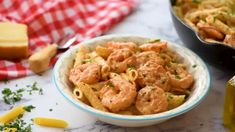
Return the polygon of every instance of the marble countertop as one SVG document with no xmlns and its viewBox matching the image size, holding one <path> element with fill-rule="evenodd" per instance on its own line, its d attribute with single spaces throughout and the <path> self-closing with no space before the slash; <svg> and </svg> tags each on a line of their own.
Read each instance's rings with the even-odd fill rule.
<svg viewBox="0 0 235 132">
<path fill-rule="evenodd" d="M 1 82 L 0 85 L 0 90 L 7 87 L 14 88 L 16 89 L 37 81 L 39 86 L 43 88 L 44 94 L 40 95 L 34 92 L 33 96 L 24 95 L 23 100 L 15 105 L 33 105 L 37 108 L 31 112 L 24 115 L 23 119 L 29 122 L 31 118 L 39 116 L 60 118 L 69 122 L 69 128 L 64 130 L 51 128 L 41 127 L 33 124 L 33 132 L 60 132 L 64 131 L 69 132 L 84 132 L 89 131 L 94 132 L 98 131 L 103 132 L 130 132 L 174 132 L 221 132 L 226 131 L 222 123 L 222 118 L 224 95 L 226 80 L 231 77 L 231 73 L 218 70 L 214 67 L 209 65 L 212 78 L 212 88 L 206 98 L 195 108 L 186 113 L 161 124 L 147 127 L 135 128 L 127 128 L 110 125 L 99 121 L 95 118 L 84 112 L 76 108 L 64 99 L 57 90 L 52 82 L 52 69 L 40 76 L 36 75 L 31 76 L 10 81 L 9 83 L 5 84 Z M 181 44 L 182 43 L 177 35 L 172 23 L 168 7 L 169 5 L 168 0 L 144 0 L 136 10 L 132 14 L 117 25 L 105 34 L 133 34 L 144 35 L 164 39 Z M 0 95 L 0 115 L 13 107 L 5 104 L 4 104 L 1 93 Z"/>
</svg>

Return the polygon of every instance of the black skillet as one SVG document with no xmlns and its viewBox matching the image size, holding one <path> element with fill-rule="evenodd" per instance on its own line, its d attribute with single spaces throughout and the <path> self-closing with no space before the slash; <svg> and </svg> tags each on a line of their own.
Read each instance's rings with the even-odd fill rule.
<svg viewBox="0 0 235 132">
<path fill-rule="evenodd" d="M 171 6 L 170 5 L 170 10 L 173 22 L 176 30 L 180 38 L 183 42 L 185 46 L 189 48 L 199 55 L 201 57 L 208 63 L 220 69 L 232 71 L 235 71 L 235 48 L 233 48 L 229 46 L 215 43 L 211 43 L 203 41 L 195 31 L 188 25 L 177 16 L 173 8 L 172 7 L 175 3 L 176 0 L 170 0 Z"/>
</svg>

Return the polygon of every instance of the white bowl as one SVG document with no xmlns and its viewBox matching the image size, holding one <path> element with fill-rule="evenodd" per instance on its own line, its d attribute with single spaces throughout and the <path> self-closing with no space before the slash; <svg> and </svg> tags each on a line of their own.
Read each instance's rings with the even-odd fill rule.
<svg viewBox="0 0 235 132">
<path fill-rule="evenodd" d="M 53 72 L 53 79 L 56 86 L 59 91 L 64 97 L 65 99 L 78 108 L 96 117 L 100 120 L 104 122 L 120 126 L 133 127 L 138 127 L 151 125 L 159 123 L 167 120 L 171 118 L 182 114 L 192 109 L 202 101 L 202 100 L 207 94 L 210 88 L 210 76 L 207 67 L 203 61 L 194 53 L 188 49 L 180 45 L 175 44 L 168 41 L 168 47 L 177 52 L 181 56 L 188 67 L 190 73 L 194 76 L 195 82 L 193 86 L 191 95 L 187 98 L 186 102 L 178 107 L 171 110 L 160 113 L 149 115 L 132 116 L 115 114 L 98 110 L 81 102 L 76 99 L 72 93 L 73 88 L 71 84 L 68 79 L 69 71 L 73 64 L 75 56 L 76 51 L 79 49 L 79 45 L 72 47 L 61 56 L 55 65 Z M 130 41 L 138 43 L 143 43 L 152 38 L 145 37 L 141 36 L 125 35 L 110 35 L 106 36 L 102 36 L 83 42 L 85 44 L 92 49 L 97 45 L 102 45 L 109 41 L 122 41 L 120 42 Z M 195 68 L 191 67 L 194 65 L 198 66 Z"/>
</svg>

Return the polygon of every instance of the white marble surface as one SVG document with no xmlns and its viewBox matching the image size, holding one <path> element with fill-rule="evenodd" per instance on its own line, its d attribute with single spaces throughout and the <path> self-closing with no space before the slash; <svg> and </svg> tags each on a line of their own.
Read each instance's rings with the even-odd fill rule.
<svg viewBox="0 0 235 132">
<path fill-rule="evenodd" d="M 52 69 L 40 76 L 36 75 L 15 80 L 13 80 L 6 84 L 0 82 L 0 90 L 6 87 L 14 88 L 16 89 L 37 81 L 39 86 L 43 88 L 44 92 L 44 95 L 39 95 L 36 93 L 31 96 L 25 95 L 23 100 L 15 105 L 33 105 L 37 108 L 31 112 L 24 115 L 23 119 L 30 122 L 31 118 L 39 116 L 46 117 L 54 117 L 66 120 L 69 124 L 69 128 L 65 129 L 57 129 L 42 127 L 33 124 L 33 132 L 60 132 L 64 131 L 69 132 L 84 132 L 88 131 L 95 132 L 99 131 L 102 132 L 143 132 L 210 132 L 221 132 L 226 131 L 222 123 L 223 101 L 224 97 L 225 83 L 231 75 L 228 73 L 218 70 L 210 65 L 209 67 L 212 78 L 212 88 L 208 95 L 196 108 L 182 115 L 161 124 L 148 127 L 138 128 L 125 128 L 102 123 L 88 114 L 81 111 L 76 108 L 71 104 L 67 102 L 57 90 L 52 82 Z M 106 34 L 121 34 L 125 33 L 132 34 L 145 35 L 162 38 L 173 42 L 182 43 L 176 33 L 171 20 L 168 8 L 168 0 L 143 0 L 143 3 L 138 7 L 136 11 Z M 12 107 L 8 105 L 4 104 L 1 93 L 0 96 L 0 115 L 4 113 Z M 17 83 L 19 87 L 15 87 Z M 49 111 L 52 107 L 53 111 Z"/>
</svg>

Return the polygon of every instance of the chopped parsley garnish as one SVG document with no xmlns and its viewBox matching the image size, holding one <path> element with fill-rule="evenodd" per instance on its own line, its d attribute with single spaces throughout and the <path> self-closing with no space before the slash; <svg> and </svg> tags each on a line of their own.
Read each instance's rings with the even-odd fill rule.
<svg viewBox="0 0 235 132">
<path fill-rule="evenodd" d="M 32 95 L 33 90 L 34 91 L 38 91 L 39 93 L 39 95 L 43 95 L 43 89 L 37 86 L 37 82 L 34 82 L 33 85 L 28 85 L 28 89 L 29 87 L 30 89 L 26 91 L 30 94 L 28 95 Z"/>
<path fill-rule="evenodd" d="M 216 19 L 215 15 L 213 18 L 213 23 L 215 23 Z"/>
<path fill-rule="evenodd" d="M 2 125 L 0 125 L 0 131 L 4 131 L 8 129 L 13 128 L 17 129 L 17 132 L 32 132 L 32 127 L 31 129 L 32 124 L 27 124 L 24 120 L 17 118 L 19 119 L 17 119 L 12 122 Z"/>
<path fill-rule="evenodd" d="M 24 91 L 24 89 L 18 89 L 17 91 L 13 91 L 9 88 L 5 88 L 2 90 L 3 98 L 4 102 L 7 104 L 14 104 L 22 99 L 23 94 L 22 94 Z"/>
<path fill-rule="evenodd" d="M 148 43 L 153 43 L 160 42 L 162 40 L 160 39 L 151 39 L 146 42 Z"/>
<path fill-rule="evenodd" d="M 30 105 L 29 106 L 25 106 L 23 107 L 25 111 L 30 112 L 31 112 L 31 110 L 35 108 L 34 106 Z"/>
<path fill-rule="evenodd" d="M 92 61 L 92 59 L 84 59 L 82 62 L 84 64 L 93 62 Z"/>
<path fill-rule="evenodd" d="M 179 75 L 175 75 L 176 80 L 177 79 L 181 79 L 181 78 Z"/>
<path fill-rule="evenodd" d="M 9 88 L 4 88 L 2 91 L 3 99 L 5 103 L 11 105 L 16 103 L 17 102 L 21 101 L 24 92 L 27 91 L 29 95 L 32 95 L 33 90 L 34 91 L 38 91 L 40 96 L 41 95 L 43 94 L 43 89 L 37 86 L 37 82 L 34 82 L 33 85 L 26 85 L 26 88 L 22 88 L 18 89 L 15 91 L 13 91 Z"/>
<path fill-rule="evenodd" d="M 172 95 L 171 94 L 167 94 L 167 100 L 169 101 L 173 99 Z"/>
<path fill-rule="evenodd" d="M 191 67 L 196 68 L 198 66 L 195 64 Z"/>
<path fill-rule="evenodd" d="M 106 85 L 109 87 L 114 88 L 114 85 L 110 82 L 109 81 Z"/>
<path fill-rule="evenodd" d="M 136 69 L 134 65 L 132 65 L 128 64 L 127 66 L 129 70 L 135 70 Z"/>
</svg>

